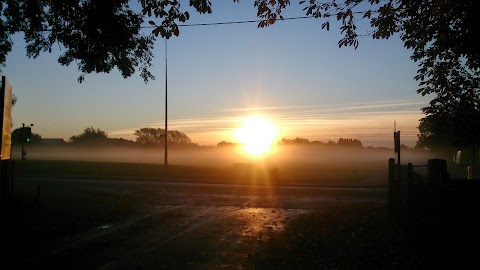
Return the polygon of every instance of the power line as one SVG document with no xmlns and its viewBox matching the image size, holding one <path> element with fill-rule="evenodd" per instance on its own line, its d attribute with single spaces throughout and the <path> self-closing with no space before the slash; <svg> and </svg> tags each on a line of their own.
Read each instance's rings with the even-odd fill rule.
<svg viewBox="0 0 480 270">
<path fill-rule="evenodd" d="M 226 25 L 239 24 L 256 23 L 260 23 L 269 20 L 267 19 L 259 19 L 255 20 L 246 20 L 236 21 L 218 22 L 204 23 L 182 24 L 177 24 L 178 27 L 192 27 L 205 26 Z M 318 17 L 313 15 L 309 16 L 303 16 L 289 17 L 279 18 L 275 21 L 286 21 L 306 19 L 323 18 L 328 18 L 333 16 L 337 16 L 339 14 L 324 14 Z M 29 31 L 41 32 L 50 32 L 54 30 L 51 28 L 49 29 L 32 29 Z M 162 27 L 155 25 L 140 26 L 141 29 Z M 18 30 L 6 30 L 12 32 L 25 32 L 29 30 L 20 29 Z M 358 11 L 356 12 L 352 12 L 352 14 L 364 14 L 366 11 Z M 82 30 L 73 28 L 71 29 L 67 29 L 65 30 L 77 31 Z M 373 10 L 372 13 L 378 12 L 377 10 Z"/>
<path fill-rule="evenodd" d="M 240 24 L 255 23 L 259 23 L 267 20 L 263 20 L 260 19 L 256 20 L 250 20 L 234 21 L 220 22 L 204 23 L 182 24 L 177 24 L 178 27 L 191 27 L 206 26 L 223 25 Z M 290 17 L 277 19 L 277 21 L 285 21 L 292 20 L 307 19 L 316 18 L 313 16 L 300 16 L 298 17 Z M 41 32 L 50 32 L 54 29 L 50 28 L 48 29 L 33 29 L 29 30 L 30 31 Z M 146 26 L 142 26 L 139 28 L 143 29 L 150 28 L 156 28 L 160 26 L 152 25 L 148 25 Z M 8 30 L 6 31 L 15 32 L 24 32 L 28 31 L 28 30 L 22 29 L 18 29 L 20 30 Z M 64 27 L 64 30 L 69 30 L 73 31 L 82 30 L 80 29 L 74 29 L 76 28 L 66 29 Z"/>
<path fill-rule="evenodd" d="M 182 27 L 187 27 L 204 26 L 225 25 L 236 24 L 257 23 L 259 23 L 267 20 L 263 20 L 257 19 L 259 20 L 249 20 L 237 21 L 219 22 L 205 23 L 185 24 L 177 24 L 177 26 Z M 300 16 L 298 17 L 290 17 L 277 19 L 277 21 L 297 20 L 302 19 L 307 19 L 316 18 L 313 16 Z M 140 28 L 154 28 L 159 26 L 150 25 L 148 26 L 143 26 Z"/>
<path fill-rule="evenodd" d="M 263 21 L 268 21 L 268 19 L 259 19 L 257 20 L 244 20 L 240 21 L 218 22 L 206 23 L 184 24 L 177 24 L 177 26 L 182 27 L 208 26 L 221 25 L 239 24 L 254 23 L 259 23 Z M 283 21 L 294 20 L 318 18 L 328 18 L 334 16 L 338 16 L 338 12 L 334 14 L 322 14 L 324 15 L 318 17 L 314 15 L 306 16 L 287 17 L 281 18 L 276 19 L 276 21 Z M 351 12 L 352 16 L 354 14 L 364 14 L 368 11 L 354 11 L 356 12 Z M 143 26 L 140 28 L 152 28 L 159 27 L 154 25 L 150 25 L 148 26 Z M 380 11 L 376 10 L 372 10 L 369 12 L 373 13 L 377 13 Z"/>
</svg>

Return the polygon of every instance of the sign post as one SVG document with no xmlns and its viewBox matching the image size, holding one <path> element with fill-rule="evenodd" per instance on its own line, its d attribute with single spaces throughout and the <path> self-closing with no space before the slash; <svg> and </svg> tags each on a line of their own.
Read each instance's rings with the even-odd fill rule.
<svg viewBox="0 0 480 270">
<path fill-rule="evenodd" d="M 395 152 L 397 155 L 397 164 L 400 165 L 400 144 L 400 131 L 395 131 L 394 134 L 394 144 Z"/>
<path fill-rule="evenodd" d="M 0 156 L 0 160 L 9 160 L 11 157 L 11 127 L 12 119 L 11 115 L 12 107 L 12 86 L 8 81 L 5 76 L 2 76 L 2 82 L 0 92 L 0 127 L 2 131 L 0 138 L 1 149 Z"/>
<path fill-rule="evenodd" d="M 11 129 L 12 93 L 12 87 L 4 75 L 2 79 L 0 91 L 0 127 L 1 131 L 0 142 L 1 149 L 0 150 L 0 197 L 1 201 L 0 205 L 2 206 L 13 188 L 13 162 L 11 159 Z"/>
</svg>

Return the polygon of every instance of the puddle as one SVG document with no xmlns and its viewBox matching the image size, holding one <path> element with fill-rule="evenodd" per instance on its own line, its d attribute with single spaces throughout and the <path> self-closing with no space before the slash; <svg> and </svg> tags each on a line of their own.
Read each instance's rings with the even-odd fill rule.
<svg viewBox="0 0 480 270">
<path fill-rule="evenodd" d="M 241 210 L 241 214 L 238 218 L 245 222 L 245 226 L 241 232 L 241 235 L 245 237 L 256 237 L 260 240 L 265 240 L 269 238 L 268 234 L 284 230 L 288 222 L 292 217 L 301 213 L 305 213 L 305 210 L 299 211 L 295 210 L 291 210 L 266 208 L 247 208 Z"/>
</svg>

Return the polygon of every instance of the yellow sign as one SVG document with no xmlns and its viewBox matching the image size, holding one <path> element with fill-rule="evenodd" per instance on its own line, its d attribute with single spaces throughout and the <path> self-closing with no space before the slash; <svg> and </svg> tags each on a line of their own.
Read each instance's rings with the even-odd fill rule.
<svg viewBox="0 0 480 270">
<path fill-rule="evenodd" d="M 12 109 L 12 86 L 8 81 L 5 76 L 2 76 L 2 82 L 0 92 L 0 115 L 1 113 L 0 121 L 0 125 L 2 128 L 2 133 L 0 139 L 1 147 L 0 160 L 6 160 L 11 158 L 11 127 L 12 119 L 11 115 Z"/>
</svg>

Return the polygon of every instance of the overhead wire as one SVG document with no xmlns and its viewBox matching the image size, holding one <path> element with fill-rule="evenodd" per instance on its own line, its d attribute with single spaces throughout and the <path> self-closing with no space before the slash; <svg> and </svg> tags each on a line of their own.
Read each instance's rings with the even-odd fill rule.
<svg viewBox="0 0 480 270">
<path fill-rule="evenodd" d="M 241 24 L 252 23 L 260 23 L 260 22 L 268 20 L 269 19 L 258 19 L 256 20 L 244 20 L 240 21 L 218 22 L 204 23 L 182 24 L 177 24 L 177 26 L 182 27 L 208 26 L 217 25 Z M 292 20 L 307 19 L 324 18 L 328 18 L 334 16 L 338 16 L 338 14 L 322 14 L 324 15 L 318 17 L 313 15 L 307 16 L 286 17 L 282 17 L 275 20 L 277 21 L 285 21 Z M 364 14 L 368 11 L 354 11 L 356 12 L 352 12 L 352 14 Z M 159 27 L 154 25 L 149 25 L 147 26 L 143 26 L 140 28 L 150 28 Z M 372 10 L 369 12 L 373 13 L 377 13 L 379 11 L 377 10 Z"/>
<path fill-rule="evenodd" d="M 264 21 L 268 21 L 268 19 L 258 19 L 256 20 L 249 20 L 233 21 L 219 22 L 203 23 L 181 24 L 177 24 L 178 27 L 192 27 L 205 26 L 226 25 L 239 24 L 256 23 L 260 23 Z M 277 17 L 276 21 L 284 21 L 295 20 L 308 19 L 323 18 L 327 18 L 333 16 L 337 16 L 337 14 L 324 14 L 319 17 L 313 15 L 309 16 L 284 17 L 278 18 Z M 50 28 L 48 29 L 31 29 L 28 31 L 45 32 L 49 32 L 54 30 Z M 145 25 L 140 27 L 141 29 L 152 28 L 160 27 L 157 25 Z M 28 30 L 22 29 L 16 29 L 12 30 L 6 30 L 12 32 L 25 32 Z M 355 12 L 352 12 L 352 14 L 361 14 L 366 12 L 364 11 L 359 11 Z M 73 31 L 76 30 L 81 30 L 79 29 L 69 29 Z M 378 11 L 371 11 L 372 13 Z"/>
<path fill-rule="evenodd" d="M 219 25 L 239 24 L 254 23 L 259 23 L 266 20 L 257 19 L 259 20 L 251 20 L 233 21 L 221 22 L 203 23 L 183 24 L 177 24 L 177 26 L 182 27 L 208 26 Z M 316 18 L 313 16 L 300 16 L 296 17 L 291 17 L 275 19 L 278 21 L 296 20 L 301 19 L 305 19 Z M 151 28 L 158 27 L 154 25 L 150 25 L 148 26 L 143 26 L 140 28 Z"/>
</svg>

